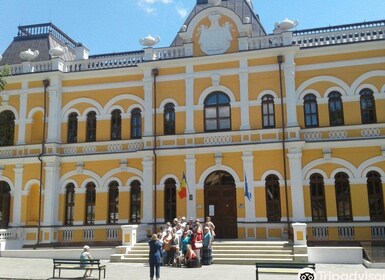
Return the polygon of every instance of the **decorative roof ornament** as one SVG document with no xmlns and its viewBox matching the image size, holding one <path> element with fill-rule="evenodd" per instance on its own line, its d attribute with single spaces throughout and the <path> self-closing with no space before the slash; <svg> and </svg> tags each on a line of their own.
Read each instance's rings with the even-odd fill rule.
<svg viewBox="0 0 385 280">
<path fill-rule="evenodd" d="M 275 23 L 275 27 L 273 31 L 276 34 L 278 34 L 289 30 L 297 26 L 298 26 L 299 22 L 296 20 L 289 20 L 287 18 L 280 22 L 281 23 L 277 22 Z"/>
<path fill-rule="evenodd" d="M 211 5 L 217 6 L 221 4 L 221 0 L 208 0 L 208 3 Z"/>
<path fill-rule="evenodd" d="M 181 27 L 181 31 L 184 32 L 187 30 L 187 26 L 185 25 L 184 25 Z"/>
<path fill-rule="evenodd" d="M 34 59 L 39 55 L 39 51 L 37 50 L 36 49 L 33 53 L 31 50 L 31 49 L 26 50 L 28 51 L 24 51 L 20 53 L 21 60 L 22 59 L 28 61 L 32 61 Z"/>
<path fill-rule="evenodd" d="M 63 47 L 59 45 L 55 47 L 54 47 L 49 50 L 49 53 L 53 59 L 55 57 L 60 57 L 66 53 L 67 53 L 68 49 L 68 47 Z"/>
<path fill-rule="evenodd" d="M 147 47 L 151 47 L 158 43 L 160 41 L 160 37 L 158 36 L 155 38 L 150 35 L 148 35 L 148 36 L 139 40 L 139 43 L 144 46 Z"/>
</svg>

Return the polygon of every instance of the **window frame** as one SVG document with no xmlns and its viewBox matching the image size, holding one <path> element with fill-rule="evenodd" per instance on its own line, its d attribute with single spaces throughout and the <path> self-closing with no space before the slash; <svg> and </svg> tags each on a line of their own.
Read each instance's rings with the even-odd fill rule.
<svg viewBox="0 0 385 280">
<path fill-rule="evenodd" d="M 318 108 L 317 98 L 315 94 L 309 93 L 304 96 L 304 106 L 303 104 L 304 112 L 304 117 L 305 127 L 308 128 L 312 128 L 319 127 L 319 123 Z M 310 118 L 311 122 L 312 123 L 308 123 L 308 118 Z M 315 123 L 312 122 L 316 121 L 315 122 Z"/>
<path fill-rule="evenodd" d="M 275 105 L 274 98 L 272 95 L 268 94 L 262 97 L 261 105 L 262 123 L 262 127 L 265 128 L 275 128 L 276 125 L 275 120 Z M 265 124 L 265 120 L 267 120 L 267 124 Z M 269 107 L 272 105 L 272 108 Z M 273 110 L 272 111 L 272 112 L 269 111 Z M 272 116 L 272 121 L 271 119 Z"/>
<path fill-rule="evenodd" d="M 121 140 L 122 128 L 122 122 L 121 111 L 118 109 L 116 109 L 111 112 L 111 128 L 110 137 L 111 141 L 117 141 Z"/>
<path fill-rule="evenodd" d="M 329 122 L 330 126 L 340 126 L 344 125 L 344 113 L 343 109 L 342 94 L 337 91 L 333 91 L 329 93 L 328 98 L 329 118 Z M 338 108 L 339 105 L 339 110 Z"/>
<path fill-rule="evenodd" d="M 131 111 L 131 139 L 141 139 L 142 137 L 142 113 L 141 109 L 137 108 L 136 108 Z"/>
<path fill-rule="evenodd" d="M 75 198 L 75 187 L 73 183 L 69 183 L 66 187 L 65 206 L 65 210 L 64 212 L 65 216 L 64 221 L 64 225 L 73 225 L 74 219 Z"/>
<path fill-rule="evenodd" d="M 176 188 L 176 183 L 174 179 L 170 178 L 165 181 L 164 194 L 164 215 L 165 221 L 172 222 L 175 217 L 177 217 L 176 206 L 176 197 L 177 193 Z"/>
<path fill-rule="evenodd" d="M 96 140 L 96 124 L 97 126 L 96 112 L 92 111 L 91 111 L 87 113 L 86 126 L 86 142 L 95 142 Z"/>
<path fill-rule="evenodd" d="M 352 205 L 351 200 L 351 195 L 349 177 L 346 173 L 342 172 L 340 172 L 335 175 L 335 190 L 337 215 L 338 221 L 353 221 Z"/>
<path fill-rule="evenodd" d="M 78 114 L 75 112 L 73 112 L 68 115 L 67 128 L 67 143 L 71 144 L 76 143 L 77 143 L 78 133 Z"/>
<path fill-rule="evenodd" d="M 374 93 L 371 89 L 365 88 L 360 91 L 360 100 L 361 118 L 362 124 L 372 124 L 377 122 L 376 110 L 376 106 L 375 102 Z"/>
<path fill-rule="evenodd" d="M 265 186 L 266 208 L 266 212 L 267 220 L 270 222 L 280 222 L 282 218 L 280 190 L 279 179 L 276 175 L 272 174 L 266 177 L 265 182 Z"/>
<path fill-rule="evenodd" d="M 131 186 L 130 191 L 130 213 L 129 220 L 130 218 L 130 223 L 139 224 L 141 221 L 141 217 L 142 211 L 141 206 L 141 184 L 138 180 L 134 180 L 130 185 Z"/>
<path fill-rule="evenodd" d="M 96 185 L 92 182 L 91 182 L 86 185 L 85 205 L 85 225 L 94 225 L 95 223 L 96 209 Z"/>
<path fill-rule="evenodd" d="M 327 212 L 325 195 L 325 191 L 324 180 L 323 176 L 317 173 L 310 175 L 310 197 L 311 201 L 312 221 L 315 222 L 326 222 L 327 220 Z"/>
<path fill-rule="evenodd" d="M 224 92 L 216 91 L 211 93 L 205 98 L 204 105 L 204 132 L 214 132 L 231 131 L 232 127 L 231 120 L 231 111 L 230 98 Z M 207 111 L 210 109 L 215 109 L 215 117 L 208 117 Z M 216 124 L 214 129 L 209 129 L 207 123 L 209 121 L 215 121 Z M 221 128 L 221 121 L 225 121 L 227 120 L 230 125 L 227 127 Z M 221 112 L 219 112 L 224 110 L 222 109 L 228 109 L 228 116 L 221 116 Z M 212 97 L 215 97 L 215 103 L 209 105 L 208 103 Z M 219 101 L 223 96 L 226 100 L 226 102 Z"/>
<path fill-rule="evenodd" d="M 176 124 L 175 105 L 172 103 L 167 103 L 164 107 L 164 135 L 175 135 L 175 122 Z"/>
<path fill-rule="evenodd" d="M 384 221 L 385 219 L 384 199 L 383 196 L 383 185 L 381 180 L 381 176 L 378 172 L 374 171 L 367 172 L 367 184 L 368 202 L 370 218 L 371 221 Z"/>
<path fill-rule="evenodd" d="M 119 186 L 118 182 L 114 181 L 113 181 L 109 183 L 108 190 L 109 190 L 108 195 L 108 218 L 107 223 L 110 224 L 117 224 L 119 220 Z"/>
</svg>

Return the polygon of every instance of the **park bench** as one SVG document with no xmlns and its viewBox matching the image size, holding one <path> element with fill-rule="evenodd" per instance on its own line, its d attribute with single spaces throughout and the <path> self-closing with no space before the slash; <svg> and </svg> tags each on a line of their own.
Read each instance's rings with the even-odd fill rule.
<svg viewBox="0 0 385 280">
<path fill-rule="evenodd" d="M 273 262 L 271 263 L 255 263 L 256 267 L 256 280 L 260 279 L 259 278 L 258 274 L 260 268 L 265 269 L 263 268 L 273 269 L 276 273 L 275 269 L 297 269 L 310 268 L 314 270 L 315 272 L 315 263 L 301 262 Z M 272 272 L 271 270 L 268 272 Z"/>
<path fill-rule="evenodd" d="M 101 265 L 100 259 L 90 259 L 86 260 L 82 259 L 53 259 L 53 278 L 57 278 L 55 276 L 55 271 L 59 269 L 59 279 L 61 276 L 61 270 L 67 269 L 70 270 L 93 270 L 91 271 L 97 270 L 99 274 L 98 275 L 98 279 L 101 279 L 101 273 L 103 270 L 103 278 L 105 278 L 106 270 L 106 269 L 105 265 Z"/>
</svg>

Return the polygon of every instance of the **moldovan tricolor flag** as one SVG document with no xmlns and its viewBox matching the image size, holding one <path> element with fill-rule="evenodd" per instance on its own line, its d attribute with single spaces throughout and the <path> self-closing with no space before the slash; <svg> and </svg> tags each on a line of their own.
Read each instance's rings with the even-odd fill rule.
<svg viewBox="0 0 385 280">
<path fill-rule="evenodd" d="M 186 178 L 184 172 L 183 175 L 181 182 L 180 187 L 178 191 L 179 198 L 182 199 L 186 197 L 187 195 L 187 183 Z"/>
</svg>

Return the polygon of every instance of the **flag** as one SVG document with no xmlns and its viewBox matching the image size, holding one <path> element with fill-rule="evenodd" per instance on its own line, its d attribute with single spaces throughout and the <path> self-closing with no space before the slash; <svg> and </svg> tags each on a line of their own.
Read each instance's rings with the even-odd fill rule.
<svg viewBox="0 0 385 280">
<path fill-rule="evenodd" d="M 180 199 L 186 198 L 187 194 L 187 183 L 186 178 L 184 172 L 183 175 L 178 193 Z"/>
<path fill-rule="evenodd" d="M 248 198 L 249 201 L 251 201 L 252 196 L 251 192 L 249 192 L 248 184 L 246 175 L 245 173 L 245 177 L 244 190 L 244 196 Z"/>
</svg>

